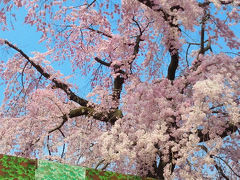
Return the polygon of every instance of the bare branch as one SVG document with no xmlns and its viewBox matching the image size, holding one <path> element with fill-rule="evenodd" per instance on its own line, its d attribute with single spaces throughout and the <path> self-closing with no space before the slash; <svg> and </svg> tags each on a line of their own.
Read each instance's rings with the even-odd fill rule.
<svg viewBox="0 0 240 180">
<path fill-rule="evenodd" d="M 65 148 L 66 144 L 64 142 L 63 149 L 61 154 L 61 158 L 63 158 L 65 153 Z"/>
<path fill-rule="evenodd" d="M 240 56 L 240 53 L 230 52 L 223 52 L 225 53 L 232 54 L 238 56 Z"/>
<path fill-rule="evenodd" d="M 48 132 L 47 141 L 47 147 L 50 157 L 51 155 L 51 153 L 49 145 L 49 138 L 51 133 L 57 130 L 61 133 L 61 134 L 65 139 L 65 136 L 61 129 L 61 128 L 65 123 L 65 121 L 66 123 L 68 119 L 67 118 L 65 114 L 62 118 L 63 118 L 63 120 L 61 124 L 55 128 L 51 130 Z M 65 148 L 66 144 L 64 142 L 63 147 L 61 155 L 61 158 L 65 157 L 64 156 Z"/>
<path fill-rule="evenodd" d="M 223 177 L 227 180 L 231 180 L 228 178 L 228 175 L 227 177 L 221 167 L 222 166 L 220 166 L 216 164 L 214 164 L 214 165 L 217 170 L 221 175 Z"/>
</svg>

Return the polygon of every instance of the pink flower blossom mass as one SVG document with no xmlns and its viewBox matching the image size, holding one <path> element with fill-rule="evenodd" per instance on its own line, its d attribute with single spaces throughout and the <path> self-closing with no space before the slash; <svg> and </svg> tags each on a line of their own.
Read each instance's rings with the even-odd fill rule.
<svg viewBox="0 0 240 180">
<path fill-rule="evenodd" d="M 0 77 L 5 86 L 4 97 L 0 110 L 0 153 L 13 154 L 24 157 L 46 159 L 76 165 L 131 174 L 159 179 L 240 179 L 240 51 L 240 42 L 239 31 L 235 31 L 240 27 L 240 0 L 188 0 L 184 1 L 174 0 L 68 0 L 51 1 L 33 0 L 1 0 L 0 23 L 1 31 L 8 31 L 14 24 L 13 16 L 17 18 L 16 9 L 25 9 L 24 23 L 35 28 L 41 35 L 39 42 L 46 46 L 47 52 L 34 52 L 27 54 L 25 50 L 7 39 L 0 39 L 1 52 L 8 51 L 11 55 L 5 59 L 1 56 Z M 83 97 L 78 93 L 86 90 L 78 87 L 83 82 L 79 79 L 87 76 L 91 77 L 88 95 Z M 71 75 L 67 76 L 56 68 L 56 63 L 69 63 Z M 68 81 L 77 74 L 79 75 L 73 82 Z"/>
</svg>

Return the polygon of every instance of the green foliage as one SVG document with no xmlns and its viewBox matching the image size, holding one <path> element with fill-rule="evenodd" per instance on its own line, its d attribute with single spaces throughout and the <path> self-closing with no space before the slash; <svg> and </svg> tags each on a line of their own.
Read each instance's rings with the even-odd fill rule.
<svg viewBox="0 0 240 180">
<path fill-rule="evenodd" d="M 36 160 L 23 158 L 22 157 L 18 157 L 3 155 L 1 153 L 0 158 L 0 179 L 3 180 L 15 180 L 16 178 L 19 180 L 34 180 L 35 178 Z"/>
</svg>

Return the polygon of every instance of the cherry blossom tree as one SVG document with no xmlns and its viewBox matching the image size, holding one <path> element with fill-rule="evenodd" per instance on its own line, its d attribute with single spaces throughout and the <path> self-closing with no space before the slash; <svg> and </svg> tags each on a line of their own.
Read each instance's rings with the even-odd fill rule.
<svg viewBox="0 0 240 180">
<path fill-rule="evenodd" d="M 240 179 L 240 137 L 239 133 L 240 121 L 240 106 L 239 102 L 240 92 L 240 41 L 236 34 L 240 19 L 239 10 L 240 4 L 239 0 L 190 0 L 186 1 L 172 0 L 124 0 L 120 1 L 98 0 L 87 1 L 15 0 L 3 0 L 1 8 L 0 17 L 1 29 L 6 32 L 9 28 L 10 16 L 18 18 L 13 11 L 18 8 L 25 8 L 27 13 L 23 22 L 37 28 L 43 37 L 38 41 L 46 45 L 47 51 L 42 53 L 36 51 L 28 55 L 23 48 L 5 39 L 0 40 L 2 50 L 11 49 L 12 56 L 1 62 L 0 75 L 5 85 L 4 98 L 1 108 L 0 145 L 1 153 L 13 153 L 17 155 L 32 158 L 36 157 L 105 170 L 113 170 L 120 173 L 128 173 L 160 179 L 222 179 Z M 80 82 L 76 79 L 73 83 L 57 69 L 56 63 L 71 63 L 71 75 L 91 76 L 91 91 L 85 98 L 77 94 L 85 89 L 78 88 Z"/>
</svg>

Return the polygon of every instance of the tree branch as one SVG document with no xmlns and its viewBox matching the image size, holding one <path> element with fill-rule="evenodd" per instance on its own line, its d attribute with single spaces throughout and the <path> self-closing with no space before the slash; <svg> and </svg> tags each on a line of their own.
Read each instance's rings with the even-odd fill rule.
<svg viewBox="0 0 240 180">
<path fill-rule="evenodd" d="M 48 132 L 49 134 L 57 130 L 60 130 L 61 128 L 65 123 L 66 122 L 68 121 L 68 118 L 66 114 L 62 116 L 62 120 L 63 119 L 60 125 L 53 129 Z"/>
<path fill-rule="evenodd" d="M 151 9 L 156 12 L 162 12 L 163 19 L 169 24 L 170 28 L 177 28 L 178 31 L 181 32 L 181 29 L 180 29 L 178 24 L 174 24 L 173 21 L 174 23 L 175 16 L 170 15 L 160 7 L 156 4 L 155 5 L 154 1 L 148 0 L 137 0 L 141 3 L 145 5 Z M 176 70 L 178 66 L 179 58 L 179 56 L 178 49 L 174 47 L 170 40 L 170 45 L 168 50 L 170 54 L 171 58 L 171 60 L 170 64 L 168 68 L 168 72 L 167 79 L 172 80 L 176 79 L 175 78 Z M 178 5 L 174 6 L 173 6 L 169 9 L 172 11 L 176 9 L 176 10 L 180 10 L 185 11 L 183 10 L 185 9 Z M 175 41 L 174 39 L 173 42 Z"/>
<path fill-rule="evenodd" d="M 219 0 L 219 2 L 223 5 L 233 4 L 234 2 L 234 0 L 231 0 L 227 2 L 222 0 Z M 238 2 L 237 6 L 240 6 L 240 2 Z"/>
<path fill-rule="evenodd" d="M 236 132 L 238 130 L 238 126 L 237 125 L 229 124 L 228 125 L 228 126 L 223 133 L 219 135 L 221 138 L 224 138 L 231 134 Z M 202 132 L 203 130 L 198 129 L 197 133 L 199 138 L 200 138 L 200 141 L 198 142 L 205 142 L 211 139 L 210 136 L 210 134 L 208 133 L 205 134 Z"/>
<path fill-rule="evenodd" d="M 221 167 L 222 166 L 217 165 L 217 163 L 215 164 L 214 165 L 217 170 L 221 175 L 223 177 L 227 180 L 229 180 L 229 179 L 225 174 Z M 199 145 L 203 151 L 204 150 L 208 155 L 208 149 L 203 145 Z M 214 155 L 210 155 L 210 156 L 212 159 Z"/>
<path fill-rule="evenodd" d="M 210 18 L 210 14 L 206 12 L 208 11 L 205 8 L 204 10 L 204 14 L 202 18 L 201 25 L 201 35 L 200 44 L 200 48 L 197 59 L 198 59 L 198 58 L 200 54 L 204 55 L 206 51 L 211 50 L 211 41 L 210 39 L 207 41 L 208 43 L 206 47 L 204 45 L 206 41 L 205 40 L 205 28 L 207 20 Z"/>
<path fill-rule="evenodd" d="M 175 74 L 178 66 L 179 59 L 179 55 L 178 52 L 173 52 L 178 50 L 174 49 L 173 50 L 169 50 L 171 56 L 171 60 L 170 64 L 168 68 L 168 72 L 167 79 L 172 80 L 176 79 L 175 78 Z"/>
<path fill-rule="evenodd" d="M 137 0 L 141 3 L 145 5 L 151 9 L 156 12 L 161 12 L 163 13 L 163 17 L 165 21 L 169 23 L 170 27 L 174 27 L 178 29 L 180 32 L 181 30 L 178 25 L 173 23 L 173 18 L 174 20 L 175 16 L 170 15 L 160 7 L 158 6 L 160 5 L 155 4 L 154 1 L 150 0 Z M 184 7 L 183 9 L 180 5 L 175 5 L 177 6 L 172 6 L 170 9 L 171 11 L 176 10 L 180 10 L 184 11 Z"/>
<path fill-rule="evenodd" d="M 54 88 L 58 88 L 61 89 L 68 95 L 69 99 L 81 105 L 82 107 L 71 110 L 69 114 L 68 115 L 69 118 L 71 118 L 84 115 L 90 117 L 92 117 L 98 120 L 105 122 L 109 122 L 112 124 L 114 124 L 116 120 L 122 117 L 122 111 L 118 109 L 114 109 L 109 112 L 97 112 L 95 109 L 95 105 L 88 107 L 87 108 L 88 102 L 88 101 L 82 98 L 81 98 L 74 93 L 72 91 L 68 86 L 68 85 L 62 82 L 61 82 L 55 78 L 51 79 L 51 75 L 49 73 L 45 72 L 43 68 L 30 59 L 30 57 L 26 55 L 23 51 L 8 41 L 4 39 L 4 43 L 18 52 L 36 69 L 39 73 L 47 79 L 53 82 L 54 84 Z M 114 83 L 114 90 L 118 91 L 117 95 L 115 96 L 120 98 L 120 96 L 119 92 L 121 92 L 123 82 L 121 77 L 117 77 Z M 63 115 L 65 116 L 62 116 L 63 120 L 61 124 L 55 128 L 49 131 L 49 133 L 50 133 L 56 130 L 60 130 L 63 125 L 67 122 L 67 115 Z M 110 63 L 107 63 L 103 61 L 98 58 L 95 58 L 95 60 L 104 64 L 107 66 L 110 66 Z M 120 73 L 124 73 L 123 71 L 119 70 Z"/>
<path fill-rule="evenodd" d="M 113 96 L 113 100 L 116 104 L 116 108 L 119 104 L 119 101 L 122 89 L 125 79 L 122 77 L 120 76 L 122 75 L 118 75 L 115 79 L 114 77 L 113 88 L 113 93 L 112 98 Z"/>
<path fill-rule="evenodd" d="M 51 79 L 50 80 L 51 76 L 49 73 L 45 72 L 43 68 L 30 59 L 30 57 L 26 55 L 23 51 L 8 41 L 6 40 L 4 40 L 4 43 L 18 52 L 36 69 L 39 73 L 47 79 L 53 82 L 56 85 L 53 87 L 61 89 L 68 95 L 69 99 L 81 105 L 82 106 L 87 106 L 88 102 L 88 101 L 78 96 L 73 92 L 72 91 L 68 86 L 68 85 L 56 79 L 56 78 Z"/>
<path fill-rule="evenodd" d="M 50 156 L 51 156 L 51 152 L 50 148 L 49 143 L 50 136 L 48 134 L 47 139 L 47 147 L 49 155 Z"/>
<path fill-rule="evenodd" d="M 114 70 L 114 73 L 118 74 L 117 77 L 114 78 L 113 89 L 113 100 L 116 104 L 116 108 L 118 107 L 119 103 L 119 101 L 123 85 L 127 77 L 126 78 L 122 77 L 121 78 L 121 74 L 123 75 L 125 74 L 126 76 L 126 72 L 120 69 L 121 67 L 121 65 L 115 65 L 113 66 Z M 130 67 L 130 73 L 131 71 L 132 64 L 136 58 L 139 51 L 140 43 L 142 41 L 141 37 L 146 28 L 148 27 L 149 23 L 148 24 L 143 31 L 139 23 L 133 18 L 132 20 L 134 21 L 137 26 L 139 30 L 139 35 L 136 36 L 135 44 L 133 50 L 133 57 L 129 62 L 128 60 L 128 64 Z M 131 45 L 133 44 L 129 44 L 127 45 Z"/>
<path fill-rule="evenodd" d="M 113 109 L 117 109 L 117 108 L 119 104 L 120 95 L 122 90 L 122 87 L 124 82 L 124 78 L 120 76 L 122 75 L 120 74 L 124 74 L 126 73 L 122 70 L 120 70 L 120 67 L 116 65 L 112 68 L 114 68 L 114 73 L 121 73 L 114 78 L 113 87 L 113 91 L 112 98 L 115 104 L 116 102 L 116 104 L 113 108 Z M 100 58 L 96 57 L 95 56 L 95 60 L 101 64 L 106 66 L 109 67 L 111 66 L 111 63 L 108 63 L 101 60 Z M 112 122 L 117 120 L 118 119 L 114 118 L 113 117 Z M 86 112 L 86 109 L 85 110 Z"/>
<path fill-rule="evenodd" d="M 71 110 L 69 114 L 68 113 L 69 118 L 77 117 L 80 116 L 84 116 L 84 115 L 89 117 L 93 117 L 95 119 L 99 120 L 103 122 L 109 122 L 113 125 L 118 119 L 123 117 L 122 112 L 122 111 L 118 109 L 113 109 L 109 111 L 111 112 L 100 112 L 96 111 L 93 107 L 81 107 Z"/>
<path fill-rule="evenodd" d="M 97 57 L 93 58 L 99 63 L 105 66 L 110 67 L 111 63 L 106 62 L 101 60 L 101 59 Z"/>
<path fill-rule="evenodd" d="M 110 35 L 106 33 L 99 30 L 96 30 L 92 28 L 88 27 L 87 29 L 102 35 L 108 37 L 108 38 L 112 38 L 112 35 Z"/>
<path fill-rule="evenodd" d="M 240 174 L 239 176 L 228 163 L 222 158 L 218 156 L 212 155 L 210 156 L 212 156 L 219 159 L 225 163 L 226 165 L 236 176 L 240 178 Z"/>
<path fill-rule="evenodd" d="M 227 2 L 222 0 L 219 0 L 220 4 L 225 5 L 233 4 L 234 2 L 234 0 L 231 0 Z M 198 7 L 205 7 L 211 5 L 209 4 L 213 2 L 207 1 L 206 1 L 202 3 L 197 4 L 200 6 Z M 239 6 L 240 6 L 240 5 L 239 1 L 238 4 L 235 5 Z"/>
<path fill-rule="evenodd" d="M 93 0 L 87 7 L 88 8 L 92 6 L 96 1 L 97 0 Z"/>
</svg>

